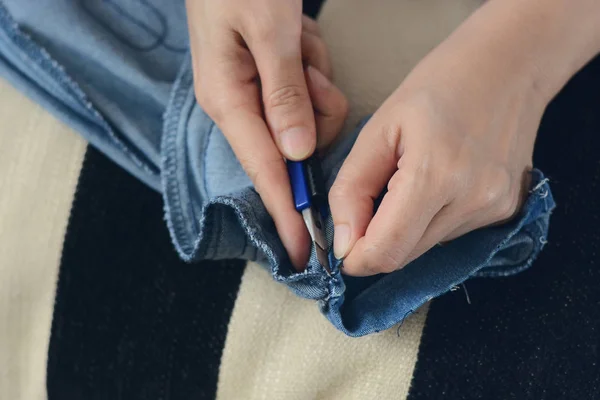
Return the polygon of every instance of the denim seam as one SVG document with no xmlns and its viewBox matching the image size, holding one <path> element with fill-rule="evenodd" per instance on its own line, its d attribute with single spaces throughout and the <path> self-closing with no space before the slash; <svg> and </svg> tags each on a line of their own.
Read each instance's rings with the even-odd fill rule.
<svg viewBox="0 0 600 400">
<path fill-rule="evenodd" d="M 451 291 L 452 288 L 462 283 L 475 276 L 477 272 L 481 270 L 483 266 L 487 265 L 496 254 L 498 249 L 506 245 L 510 239 L 514 236 L 514 233 L 519 231 L 520 228 L 517 228 L 504 240 L 502 242 L 492 253 L 469 274 L 468 274 L 466 278 L 462 279 L 455 280 L 447 286 L 447 289 L 440 291 L 435 294 L 426 296 L 424 300 L 416 305 L 413 310 L 421 307 L 428 302 L 433 299 L 443 295 Z M 385 325 L 380 329 L 380 331 L 388 329 L 395 325 L 403 322 L 404 320 L 410 313 L 402 317 L 403 318 L 398 321 L 394 323 Z"/>
<path fill-rule="evenodd" d="M 70 95 L 89 112 L 91 117 L 103 128 L 110 139 L 112 139 L 114 145 L 128 157 L 133 163 L 144 171 L 152 176 L 158 176 L 157 172 L 132 153 L 122 141 L 117 136 L 108 123 L 94 107 L 78 84 L 67 74 L 63 66 L 51 57 L 51 56 L 44 48 L 40 46 L 27 34 L 21 30 L 18 24 L 10 15 L 4 5 L 0 1 L 0 24 L 7 36 L 13 43 L 21 55 L 29 60 L 29 66 L 35 68 L 41 68 L 41 72 L 48 74 L 58 83 L 60 88 Z M 39 57 L 33 57 L 34 53 L 38 53 Z"/>
<path fill-rule="evenodd" d="M 515 234 L 521 230 L 525 224 L 526 219 L 524 216 L 510 233 L 495 249 L 487 258 L 469 273 L 465 279 L 459 279 L 452 282 L 446 290 L 439 291 L 437 294 L 426 296 L 425 300 L 416 305 L 415 309 L 420 307 L 424 304 L 433 299 L 449 292 L 451 288 L 475 276 L 477 272 L 481 270 L 483 266 L 487 265 L 496 254 L 501 249 L 513 238 Z M 402 319 L 393 323 L 383 325 L 380 330 L 384 330 L 404 321 L 404 316 Z M 533 256 L 527 261 L 527 265 L 531 265 L 535 259 L 535 256 Z M 532 254 L 536 255 L 539 254 L 539 249 L 536 247 Z M 539 217 L 546 213 L 539 213 L 539 214 L 535 221 L 539 220 Z M 539 190 L 535 190 L 534 193 L 539 196 Z M 546 182 L 542 187 L 547 186 Z M 539 243 L 533 245 L 536 246 L 540 245 Z"/>
<path fill-rule="evenodd" d="M 194 250 L 186 240 L 185 224 L 183 217 L 179 211 L 173 211 L 181 209 L 181 202 L 178 183 L 176 177 L 176 135 L 181 111 L 186 98 L 190 89 L 182 89 L 184 81 L 186 84 L 190 79 L 188 72 L 184 65 L 174 84 L 172 93 L 168 103 L 164 117 L 162 152 L 162 173 L 163 195 L 165 207 L 165 214 L 168 227 L 171 233 L 172 240 L 180 256 L 186 261 L 191 261 L 190 253 Z"/>
<path fill-rule="evenodd" d="M 497 270 L 493 269 L 480 274 L 481 268 L 475 273 L 477 277 L 507 277 L 523 271 L 529 268 L 541 250 L 541 244 L 535 240 L 536 235 L 534 233 L 528 226 L 523 226 L 520 231 L 528 236 L 532 239 L 533 248 L 526 260 L 521 263 L 508 268 Z M 544 230 L 539 223 L 539 217 L 535 222 L 536 226 L 542 231 Z M 498 253 L 495 251 L 494 256 Z"/>
<path fill-rule="evenodd" d="M 286 283 L 296 282 L 313 277 L 318 277 L 322 282 L 332 278 L 324 277 L 320 272 L 310 272 L 307 268 L 305 271 L 286 277 L 280 277 L 277 259 L 271 248 L 268 244 L 263 233 L 263 229 L 260 225 L 250 226 L 246 213 L 256 221 L 255 209 L 245 200 L 239 198 L 234 200 L 224 197 L 215 199 L 215 201 L 224 202 L 231 204 L 238 220 L 241 224 L 244 231 L 249 239 L 256 247 L 261 249 L 266 256 L 269 262 L 272 276 L 275 281 Z M 324 285 L 325 295 L 316 300 L 322 300 L 330 297 L 331 291 L 330 285 Z M 238 204 L 238 208 L 233 205 L 236 201 Z"/>
<path fill-rule="evenodd" d="M 531 223 L 535 223 L 541 233 L 545 230 L 543 226 L 540 222 L 540 218 L 544 215 L 551 213 L 553 207 L 548 206 L 548 202 L 550 197 L 550 187 L 547 181 L 530 191 L 532 195 L 544 200 L 544 210 L 538 213 L 538 217 Z M 499 277 L 513 275 L 528 268 L 533 262 L 543 247 L 539 243 L 534 243 L 534 248 L 531 255 L 523 268 L 518 268 L 517 266 L 515 271 L 506 273 L 491 271 L 487 271 L 478 276 L 483 277 Z M 491 257 L 486 262 L 486 264 L 503 248 L 514 235 L 514 234 L 520 230 L 529 235 L 533 240 L 535 242 L 535 237 L 530 228 L 525 225 L 525 221 L 527 218 L 523 216 L 518 226 L 493 252 Z M 482 268 L 481 266 L 473 275 L 477 274 Z M 529 198 L 528 202 L 533 201 Z"/>
<path fill-rule="evenodd" d="M 313 277 L 319 275 L 317 272 L 309 272 L 307 268 L 304 272 L 285 278 L 279 278 L 279 269 L 277 263 L 274 264 L 275 258 L 273 258 L 268 260 L 272 263 L 272 273 L 274 274 L 274 278 L 279 281 L 296 281 L 302 278 L 309 277 Z M 256 235 L 251 235 L 249 229 L 244 228 L 244 232 L 251 242 L 257 245 L 257 242 L 251 238 L 257 236 L 263 244 L 270 249 L 270 247 L 265 237 L 263 227 L 259 225 L 257 225 L 251 229 L 256 229 Z M 244 205 L 243 212 L 250 214 L 253 220 L 257 220 L 256 214 L 254 208 L 245 199 L 231 199 Z M 249 219 L 244 216 L 244 220 Z M 249 227 L 247 223 L 245 224 Z"/>
</svg>

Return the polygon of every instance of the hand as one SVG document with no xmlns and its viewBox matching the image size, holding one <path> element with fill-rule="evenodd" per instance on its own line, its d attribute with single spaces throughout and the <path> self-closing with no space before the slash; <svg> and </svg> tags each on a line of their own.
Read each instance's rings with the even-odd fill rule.
<svg viewBox="0 0 600 400">
<path fill-rule="evenodd" d="M 331 67 L 326 48 L 320 36 L 316 22 L 302 15 L 302 2 L 298 0 L 188 0 L 187 4 L 196 96 L 199 103 L 223 132 L 274 220 L 278 232 L 293 264 L 300 270 L 307 263 L 310 239 L 302 218 L 295 210 L 284 158 L 301 161 L 311 155 L 316 148 L 323 148 L 330 144 L 341 128 L 347 111 L 347 102 L 342 93 L 330 83 Z"/>
<path fill-rule="evenodd" d="M 499 34 L 481 21 L 478 14 L 428 55 L 411 73 L 364 127 L 330 191 L 329 199 L 335 227 L 334 251 L 337 258 L 344 258 L 344 273 L 358 276 L 392 272 L 404 266 L 438 243 L 448 241 L 476 229 L 509 220 L 517 213 L 526 194 L 535 138 L 542 114 L 550 97 L 539 90 L 536 75 L 540 70 L 532 57 L 521 57 L 511 32 Z M 374 201 L 387 185 L 387 191 L 377 212 L 373 216 Z"/>
</svg>

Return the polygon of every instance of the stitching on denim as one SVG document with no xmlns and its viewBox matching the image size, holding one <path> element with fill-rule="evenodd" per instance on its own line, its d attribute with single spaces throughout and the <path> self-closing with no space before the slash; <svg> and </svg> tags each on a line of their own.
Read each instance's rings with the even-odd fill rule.
<svg viewBox="0 0 600 400">
<path fill-rule="evenodd" d="M 295 274 L 293 278 L 289 277 L 285 278 L 279 277 L 279 262 L 272 266 L 272 273 L 278 275 L 273 278 L 278 281 L 287 282 L 300 280 L 300 278 L 318 276 L 319 272 L 310 272 L 307 268 L 304 272 Z M 256 231 L 256 235 L 250 235 L 249 229 L 243 228 L 247 236 L 253 244 L 257 245 L 256 241 L 251 238 L 254 236 L 258 237 L 263 244 L 269 249 L 269 253 L 273 254 L 272 250 L 265 237 L 263 226 L 257 225 L 251 228 Z M 249 214 L 254 218 L 251 219 L 258 220 L 256 213 L 251 204 L 244 199 L 229 199 L 233 202 L 237 202 L 244 205 L 244 207 L 239 207 L 245 212 Z M 245 216 L 244 215 L 245 226 L 250 227 Z M 277 260 L 274 256 L 272 260 L 276 261 Z M 262 244 L 261 246 L 257 246 L 262 250 Z"/>
<path fill-rule="evenodd" d="M 174 84 L 172 93 L 168 103 L 164 117 L 162 148 L 162 174 L 163 196 L 165 207 L 165 217 L 170 232 L 173 243 L 181 257 L 186 261 L 191 261 L 188 254 L 191 250 L 189 244 L 186 240 L 185 224 L 183 217 L 179 211 L 175 212 L 170 211 L 181 209 L 181 203 L 179 189 L 176 178 L 176 148 L 175 144 L 177 129 L 181 114 L 183 105 L 191 89 L 183 84 L 190 82 L 191 77 L 187 68 L 189 61 L 186 59 Z"/>
<path fill-rule="evenodd" d="M 528 211 L 527 214 L 523 215 L 519 223 L 495 249 L 485 260 L 476 267 L 463 279 L 456 280 L 449 285 L 448 284 L 448 289 L 444 290 L 433 296 L 427 296 L 424 301 L 417 303 L 413 309 L 417 309 L 425 304 L 430 300 L 450 292 L 452 288 L 473 277 L 477 277 L 480 270 L 491 261 L 491 260 L 497 253 L 501 249 L 513 238 L 515 234 L 522 230 L 528 235 L 532 234 L 529 227 L 525 226 L 524 222 L 532 211 L 526 206 Z M 534 248 L 532 252 L 532 256 L 530 256 L 519 271 L 529 268 L 541 250 L 541 245 L 537 240 L 533 240 L 534 244 Z M 535 219 L 535 223 L 543 232 L 544 225 L 541 224 L 540 219 L 545 213 L 539 212 Z M 381 330 L 387 329 L 402 321 L 391 322 L 382 326 Z M 487 271 L 485 276 L 491 277 L 506 276 L 499 273 L 494 275 L 491 271 Z M 535 200 L 529 198 L 525 204 L 529 205 Z"/>
<path fill-rule="evenodd" d="M 520 232 L 530 237 L 533 245 L 533 248 L 527 259 L 520 264 L 507 268 L 496 270 L 492 270 L 481 272 L 481 270 L 477 271 L 475 275 L 479 277 L 504 277 L 514 275 L 527 269 L 530 268 L 533 263 L 543 248 L 544 244 L 541 239 L 544 239 L 546 228 L 545 224 L 543 224 L 542 219 L 543 215 L 540 215 L 536 220 L 522 227 L 519 231 Z M 537 232 L 534 230 L 532 225 L 535 225 Z M 538 234 L 540 236 L 537 241 Z"/>
<path fill-rule="evenodd" d="M 243 222 L 242 228 L 244 229 L 246 238 L 258 248 L 262 250 L 269 258 L 268 254 L 274 254 L 266 238 L 263 227 L 258 224 L 251 227 L 245 214 L 249 214 L 252 220 L 258 220 L 255 209 L 248 201 L 243 198 L 232 198 L 225 196 L 220 196 L 214 199 L 214 203 L 211 201 L 212 204 L 225 204 L 217 201 L 222 199 L 226 201 L 227 205 L 230 205 L 237 217 L 239 222 Z M 285 282 L 294 282 L 305 277 L 314 277 L 321 274 L 317 272 L 311 272 L 307 269 L 301 273 L 298 273 L 293 277 L 282 278 L 278 276 L 274 276 L 274 280 Z M 272 273 L 279 275 L 278 258 L 273 256 L 269 261 L 273 261 L 275 263 L 270 265 L 272 268 Z M 257 241 L 251 238 L 256 236 L 261 244 L 257 244 Z M 266 253 L 263 248 L 263 245 L 270 250 Z M 241 215 L 243 217 L 243 221 L 239 219 Z M 235 208 L 236 202 L 238 207 Z M 250 233 L 255 230 L 254 234 Z"/>
<path fill-rule="evenodd" d="M 87 96 L 79 86 L 66 72 L 63 66 L 51 57 L 51 55 L 42 47 L 37 44 L 29 35 L 22 31 L 17 23 L 12 18 L 3 4 L 0 1 L 0 26 L 19 51 L 20 55 L 27 58 L 29 62 L 29 66 L 35 68 L 41 68 L 40 72 L 47 74 L 56 82 L 60 85 L 59 87 L 67 93 L 90 113 L 90 117 L 101 127 L 112 141 L 115 146 L 137 166 L 147 173 L 154 177 L 158 176 L 159 172 L 144 162 L 129 149 L 121 139 L 119 139 L 108 123 L 89 100 Z M 31 57 L 35 54 L 39 56 L 37 60 Z"/>
<path fill-rule="evenodd" d="M 257 221 L 255 211 L 244 198 L 234 199 L 223 196 L 213 199 L 202 207 L 199 225 L 202 227 L 192 243 L 188 242 L 185 233 L 184 222 L 179 212 L 171 213 L 181 207 L 180 189 L 174 179 L 177 155 L 174 146 L 176 130 L 181 113 L 165 116 L 163 163 L 163 185 L 165 189 L 165 203 L 167 222 L 171 231 L 174 243 L 181 257 L 188 262 L 195 259 L 203 242 L 211 218 L 216 211 L 214 205 L 223 205 L 231 208 L 245 233 L 245 237 L 266 255 L 269 262 L 274 279 L 278 281 L 292 282 L 319 274 L 306 271 L 291 277 L 283 278 L 279 276 L 279 259 L 273 252 L 260 225 L 252 226 L 248 221 L 248 216 Z M 175 89 L 168 107 L 169 110 L 179 110 L 189 91 Z M 176 88 L 180 88 L 189 83 L 189 74 L 183 73 L 176 84 Z M 186 70 L 185 66 L 182 71 Z"/>
<path fill-rule="evenodd" d="M 279 267 L 280 261 L 276 254 L 273 252 L 271 247 L 265 239 L 263 228 L 259 225 L 251 225 L 247 216 L 248 215 L 257 221 L 255 211 L 251 205 L 243 198 L 233 199 L 228 197 L 220 196 L 209 203 L 205 209 L 204 215 L 207 216 L 210 211 L 210 206 L 214 204 L 220 204 L 229 206 L 232 209 L 241 225 L 247 237 L 254 246 L 260 249 L 266 255 L 270 265 L 273 279 L 278 282 L 289 283 L 295 282 L 318 276 L 323 279 L 322 273 L 317 272 L 309 272 L 308 269 L 303 272 L 287 277 L 282 277 L 279 273 Z M 331 291 L 328 285 L 324 285 L 325 295 L 321 298 L 329 298 Z M 196 242 L 197 244 L 202 238 L 203 234 Z M 329 277 L 324 277 L 325 281 Z"/>
<path fill-rule="evenodd" d="M 339 281 L 335 278 L 326 276 L 318 271 L 306 271 L 287 277 L 282 277 L 279 268 L 280 260 L 273 252 L 271 247 L 267 241 L 263 227 L 259 225 L 253 226 L 248 222 L 248 218 L 257 220 L 256 213 L 252 206 L 243 198 L 234 199 L 225 196 L 221 196 L 212 200 L 207 204 L 203 205 L 199 223 L 201 229 L 195 235 L 194 243 L 188 241 L 181 214 L 177 211 L 174 216 L 172 212 L 181 207 L 181 194 L 172 179 L 175 173 L 177 155 L 174 146 L 174 132 L 181 117 L 180 113 L 165 117 L 165 123 L 163 147 L 163 185 L 165 189 L 165 209 L 167 222 L 172 233 L 172 239 L 181 257 L 188 262 L 197 258 L 202 243 L 212 218 L 223 211 L 214 209 L 214 205 L 224 205 L 232 209 L 244 232 L 244 247 L 240 254 L 244 254 L 249 242 L 254 245 L 257 258 L 259 249 L 267 258 L 273 278 L 277 281 L 291 283 L 311 277 L 318 277 L 325 285 L 326 299 L 336 298 L 342 295 L 331 296 L 334 285 Z M 167 108 L 171 110 L 179 110 L 185 94 L 174 92 Z M 175 86 L 179 88 L 189 83 L 189 73 L 182 72 Z M 203 152 L 205 166 L 207 162 L 206 154 L 209 140 L 217 126 L 213 123 L 209 131 L 209 136 L 206 141 Z M 205 187 L 208 193 L 205 167 L 203 179 Z M 187 70 L 187 65 L 182 68 L 183 71 Z"/>
</svg>

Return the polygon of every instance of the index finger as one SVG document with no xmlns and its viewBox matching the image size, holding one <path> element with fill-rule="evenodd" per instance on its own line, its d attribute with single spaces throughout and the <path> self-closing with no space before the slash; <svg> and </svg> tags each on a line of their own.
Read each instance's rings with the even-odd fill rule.
<svg viewBox="0 0 600 400">
<path fill-rule="evenodd" d="M 200 57 L 193 57 L 194 65 L 194 80 L 197 97 L 205 100 L 201 105 L 222 131 L 244 170 L 248 174 L 270 215 L 274 220 L 277 231 L 293 265 L 298 270 L 302 270 L 308 261 L 309 235 L 300 214 L 295 210 L 286 166 L 281 154 L 275 144 L 263 117 L 258 85 L 254 79 L 257 73 L 252 56 L 247 50 L 234 43 L 225 41 L 216 49 L 210 48 Z"/>
<path fill-rule="evenodd" d="M 442 199 L 435 199 L 430 188 L 431 181 L 415 168 L 411 166 L 401 167 L 389 182 L 389 188 L 368 227 L 364 236 L 359 239 L 344 261 L 344 272 L 350 275 L 361 276 L 392 272 L 402 266 L 407 260 L 423 236 L 432 219 L 443 206 Z"/>
<path fill-rule="evenodd" d="M 301 215 L 295 210 L 287 169 L 283 158 L 276 146 L 264 121 L 260 116 L 246 110 L 236 110 L 235 113 L 228 114 L 223 118 L 222 129 L 242 166 L 252 181 L 266 208 L 274 220 L 277 231 L 290 258 L 295 267 L 300 270 L 304 268 L 307 262 L 310 242 L 308 232 Z"/>
<path fill-rule="evenodd" d="M 383 190 L 396 169 L 397 160 L 396 145 L 390 143 L 389 136 L 397 134 L 391 131 L 387 133 L 383 131 L 385 115 L 381 116 L 381 108 L 364 127 L 360 133 L 349 155 L 343 164 L 329 193 L 329 202 L 334 225 L 334 253 L 337 259 L 342 259 L 346 257 L 358 239 L 364 235 L 373 215 L 373 207 L 375 201 Z"/>
</svg>

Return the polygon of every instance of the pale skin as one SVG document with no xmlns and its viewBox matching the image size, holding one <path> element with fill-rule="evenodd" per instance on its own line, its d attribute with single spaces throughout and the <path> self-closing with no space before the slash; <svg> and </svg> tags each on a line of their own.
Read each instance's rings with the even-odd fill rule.
<svg viewBox="0 0 600 400">
<path fill-rule="evenodd" d="M 344 260 L 344 274 L 360 276 L 391 272 L 406 265 L 438 243 L 450 241 L 473 230 L 510 220 L 518 211 L 527 193 L 535 138 L 544 109 L 566 82 L 600 50 L 600 0 L 488 0 L 440 45 L 429 53 L 413 70 L 364 127 L 329 193 L 329 203 L 335 226 L 334 256 Z M 331 82 L 331 66 L 315 22 L 302 16 L 300 0 L 187 0 L 197 100 L 224 133 L 265 204 L 294 266 L 302 270 L 308 258 L 309 237 L 300 215 L 294 209 L 284 159 L 303 160 L 317 148 L 325 150 L 339 132 L 347 111 L 347 100 Z M 373 215 L 373 202 L 386 186 L 388 190 L 377 212 Z"/>
</svg>

